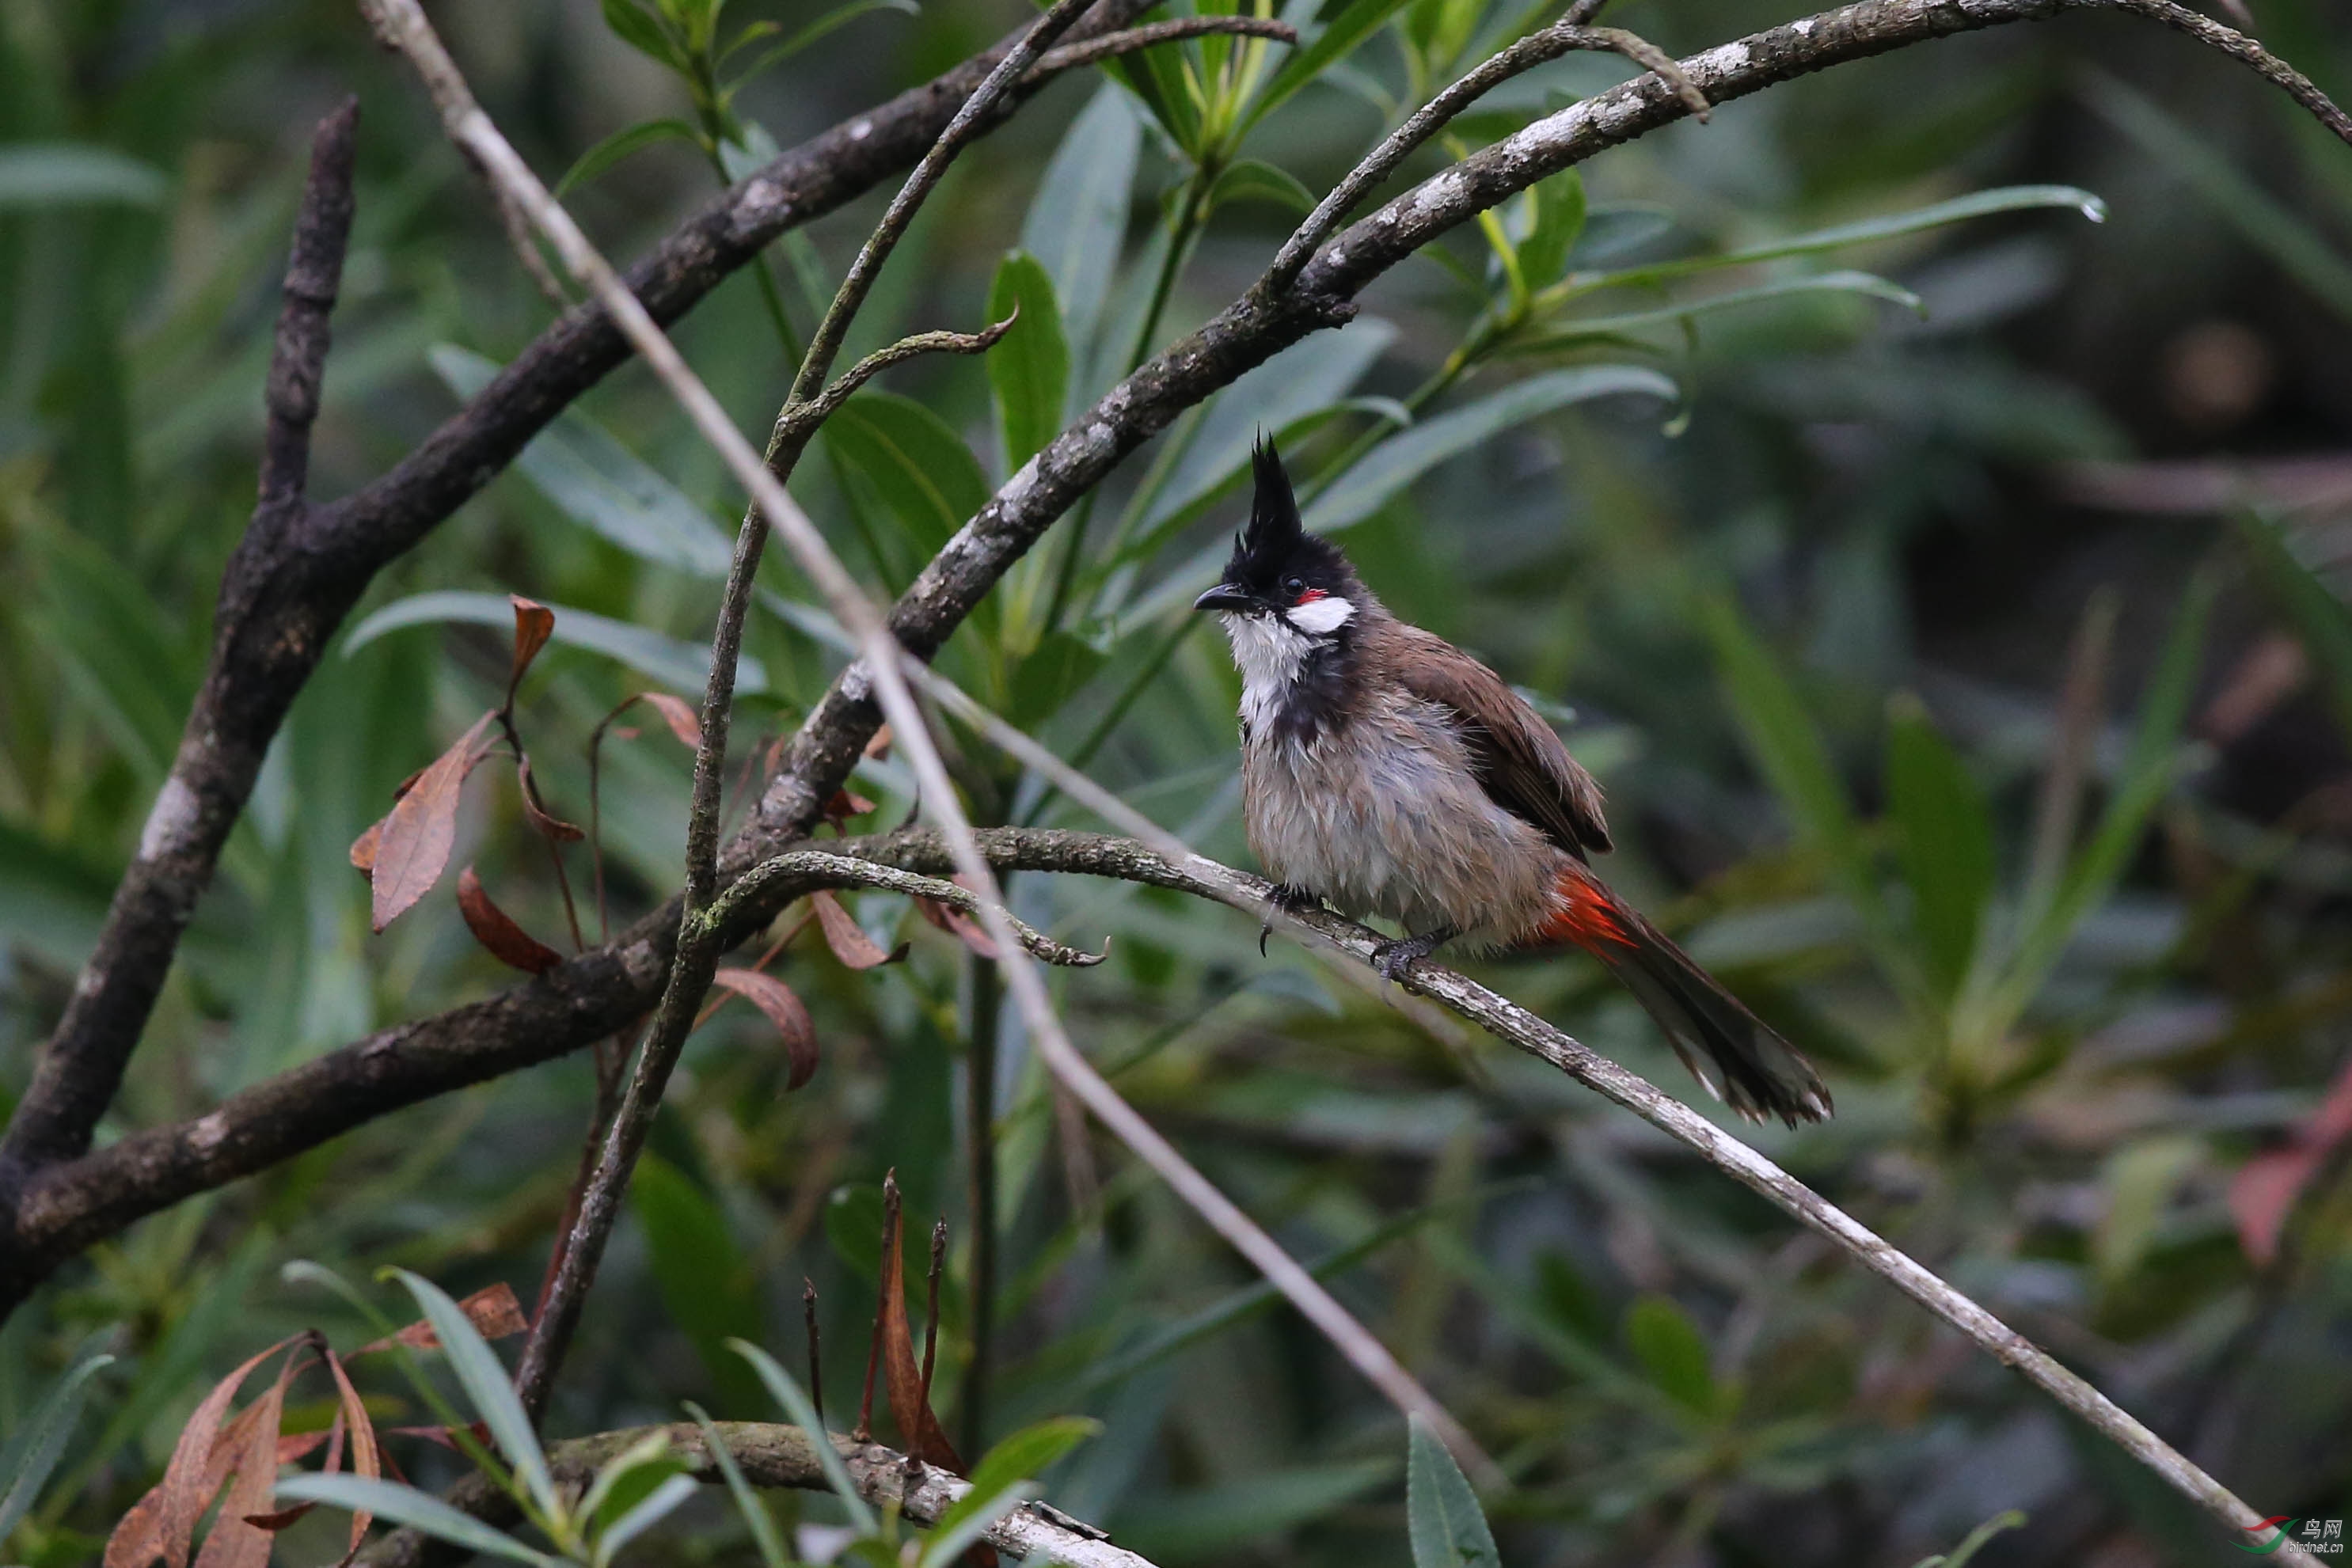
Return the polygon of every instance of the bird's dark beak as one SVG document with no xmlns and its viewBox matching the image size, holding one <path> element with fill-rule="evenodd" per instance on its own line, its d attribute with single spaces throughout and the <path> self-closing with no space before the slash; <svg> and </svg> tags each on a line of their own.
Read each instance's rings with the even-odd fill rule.
<svg viewBox="0 0 2352 1568">
<path fill-rule="evenodd" d="M 1252 598 L 1244 589 L 1230 583 L 1221 582 L 1208 590 L 1196 599 L 1192 607 L 1196 612 L 1217 611 L 1239 612 L 1251 609 L 1255 603 Z"/>
</svg>

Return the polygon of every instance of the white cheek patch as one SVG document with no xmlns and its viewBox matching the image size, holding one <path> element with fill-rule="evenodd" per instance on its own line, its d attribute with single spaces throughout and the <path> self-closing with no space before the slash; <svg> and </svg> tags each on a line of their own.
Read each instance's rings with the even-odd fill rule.
<svg viewBox="0 0 2352 1568">
<path fill-rule="evenodd" d="M 1254 728 L 1268 721 L 1282 701 L 1283 695 L 1298 676 L 1310 649 L 1307 639 L 1279 621 L 1260 615 L 1227 614 L 1222 617 L 1244 685 L 1242 710 L 1244 718 Z"/>
<path fill-rule="evenodd" d="M 1353 603 L 1342 598 L 1326 596 L 1289 609 L 1285 613 L 1286 619 L 1300 631 L 1313 636 L 1327 636 L 1336 632 L 1351 619 L 1355 612 Z"/>
</svg>

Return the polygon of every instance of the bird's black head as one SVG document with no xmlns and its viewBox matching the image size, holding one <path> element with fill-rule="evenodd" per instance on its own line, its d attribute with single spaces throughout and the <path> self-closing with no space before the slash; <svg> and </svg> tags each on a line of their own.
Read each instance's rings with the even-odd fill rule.
<svg viewBox="0 0 2352 1568">
<path fill-rule="evenodd" d="M 1194 609 L 1245 617 L 1279 617 L 1293 630 L 1318 641 L 1336 635 L 1357 613 L 1363 596 L 1361 586 L 1340 550 L 1326 540 L 1305 530 L 1290 479 L 1271 443 L 1261 440 L 1254 450 L 1255 495 L 1249 522 L 1235 537 L 1234 550 L 1219 583 L 1195 600 Z"/>
</svg>

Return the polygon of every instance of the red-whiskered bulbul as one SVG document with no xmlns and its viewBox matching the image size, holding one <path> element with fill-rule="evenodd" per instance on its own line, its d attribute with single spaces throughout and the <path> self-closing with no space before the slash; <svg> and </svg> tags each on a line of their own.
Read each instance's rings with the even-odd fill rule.
<svg viewBox="0 0 2352 1568">
<path fill-rule="evenodd" d="M 1296 911 L 1329 904 L 1354 919 L 1376 914 L 1402 924 L 1410 936 L 1382 945 L 1375 962 L 1391 980 L 1451 939 L 1487 947 L 1571 942 L 1595 956 L 1650 1011 L 1699 1080 L 1742 1115 L 1796 1123 L 1829 1116 L 1832 1098 L 1811 1065 L 1643 916 L 1617 899 L 1587 865 L 1589 853 L 1612 848 L 1599 786 L 1534 710 L 1486 666 L 1433 634 L 1398 621 L 1367 588 L 1335 545 L 1307 531 L 1279 455 L 1262 442 L 1255 454 L 1255 504 L 1219 583 L 1196 599 L 1195 610 L 1220 612 L 1240 674 L 1244 821 L 1251 846 L 1276 883 L 1275 903 Z"/>
</svg>

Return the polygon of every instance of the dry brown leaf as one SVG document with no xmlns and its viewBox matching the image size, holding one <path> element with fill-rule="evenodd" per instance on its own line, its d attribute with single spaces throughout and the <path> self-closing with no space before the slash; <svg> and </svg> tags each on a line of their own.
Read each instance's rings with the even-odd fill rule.
<svg viewBox="0 0 2352 1568">
<path fill-rule="evenodd" d="M 870 938 L 831 891 L 820 891 L 811 895 L 811 902 L 828 946 L 842 964 L 855 970 L 864 970 L 898 961 L 906 956 L 909 947 L 905 944 L 887 953 Z"/>
<path fill-rule="evenodd" d="M 381 1458 L 372 1420 L 341 1361 L 330 1350 L 326 1354 L 327 1364 L 335 1381 L 341 1404 L 339 1419 L 349 1430 L 352 1473 L 366 1479 L 380 1479 L 382 1472 Z M 347 1554 L 342 1563 L 346 1565 L 355 1558 L 373 1517 L 362 1510 L 352 1514 Z M 331 1452 L 326 1469 L 334 1471 L 336 1456 Z"/>
<path fill-rule="evenodd" d="M 689 749 L 698 749 L 700 745 L 699 715 L 693 706 L 682 698 L 669 694 L 651 691 L 639 694 L 635 699 L 653 706 L 661 716 L 676 738 Z"/>
<path fill-rule="evenodd" d="M 876 803 L 852 793 L 845 789 L 836 789 L 820 813 L 824 820 L 831 823 L 837 831 L 842 831 L 850 820 L 871 813 L 877 809 Z"/>
<path fill-rule="evenodd" d="M 500 1281 L 473 1293 L 456 1303 L 485 1338 L 493 1340 L 526 1332 L 529 1325 L 511 1286 Z M 372 1342 L 352 1354 L 351 1358 L 389 1348 L 395 1342 L 415 1350 L 438 1349 L 440 1343 L 428 1321 L 421 1319 L 404 1327 L 394 1336 Z"/>
<path fill-rule="evenodd" d="M 862 755 L 865 759 L 886 759 L 889 754 L 893 742 L 892 728 L 887 722 L 880 726 L 864 748 Z"/>
<path fill-rule="evenodd" d="M 958 937 L 975 956 L 992 961 L 1000 956 L 996 945 L 981 924 L 961 910 L 941 901 L 918 897 L 914 901 L 916 908 L 929 924 Z M 960 886 L 964 879 L 960 875 L 953 879 Z"/>
<path fill-rule="evenodd" d="M 507 701 L 511 707 L 514 694 L 530 665 L 550 639 L 555 621 L 553 611 L 535 601 L 510 594 L 509 598 L 515 615 L 514 646 Z"/>
<path fill-rule="evenodd" d="M 123 1517 L 110 1538 L 103 1558 L 105 1568 L 142 1568 L 161 1555 L 175 1568 L 185 1568 L 194 1528 L 225 1477 L 226 1464 L 215 1469 L 215 1452 L 227 1411 L 243 1382 L 263 1361 L 295 1342 L 289 1338 L 259 1352 L 215 1385 L 184 1425 L 159 1484 Z"/>
<path fill-rule="evenodd" d="M 812 1019 L 799 998 L 784 983 L 769 975 L 747 967 L 729 967 L 716 970 L 712 982 L 751 1002 L 775 1026 L 785 1048 L 790 1064 L 786 1086 L 787 1092 L 805 1086 L 819 1064 L 818 1044 Z"/>
<path fill-rule="evenodd" d="M 532 936 L 499 907 L 483 889 L 474 867 L 470 865 L 461 871 L 457 884 L 457 903 L 467 925 L 480 945 L 501 962 L 524 972 L 537 975 L 562 965 L 562 955 Z"/>
<path fill-rule="evenodd" d="M 417 902 L 442 875 L 454 843 L 456 819 L 464 782 L 474 763 L 476 744 L 494 716 L 486 714 L 422 773 L 383 821 L 371 873 L 373 929 L 379 932 Z"/>
<path fill-rule="evenodd" d="M 2352 1062 L 2347 1061 L 2319 1106 L 2295 1130 L 2287 1145 L 2258 1153 L 2239 1169 L 2230 1186 L 2229 1200 L 2244 1255 L 2258 1267 L 2267 1267 L 2276 1256 L 2281 1236 L 2305 1186 L 2334 1150 L 2352 1134 Z"/>
<path fill-rule="evenodd" d="M 383 826 L 383 821 L 380 820 L 368 827 L 352 844 L 349 853 L 351 864 L 364 876 L 372 876 L 378 852 Z"/>
<path fill-rule="evenodd" d="M 534 829 L 549 839 L 561 842 L 576 841 L 585 837 L 583 829 L 555 817 L 546 811 L 537 790 L 528 756 L 518 759 L 518 780 L 525 814 Z"/>
<path fill-rule="evenodd" d="M 885 1211 L 879 1287 L 883 1334 L 884 1373 L 889 1406 L 908 1453 L 928 1463 L 940 1465 L 961 1475 L 965 1468 L 923 1396 L 920 1373 L 905 1303 L 901 1202 L 894 1173 L 885 1178 Z"/>
<path fill-rule="evenodd" d="M 289 1352 L 277 1378 L 240 1418 L 241 1439 L 227 1457 L 235 1470 L 228 1492 L 195 1560 L 195 1568 L 268 1568 L 272 1541 L 272 1531 L 251 1523 L 248 1516 L 268 1513 L 273 1498 L 285 1396 L 298 1357 Z"/>
</svg>

